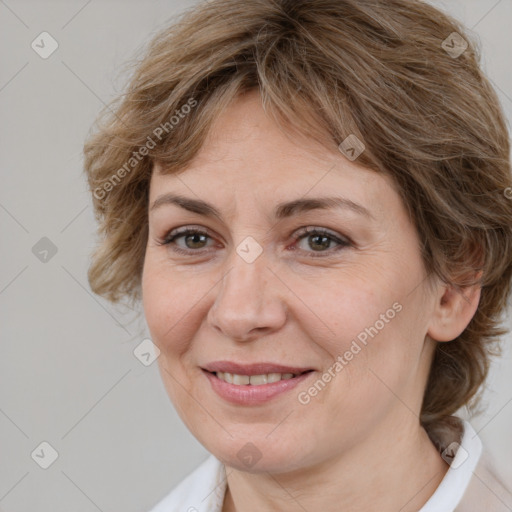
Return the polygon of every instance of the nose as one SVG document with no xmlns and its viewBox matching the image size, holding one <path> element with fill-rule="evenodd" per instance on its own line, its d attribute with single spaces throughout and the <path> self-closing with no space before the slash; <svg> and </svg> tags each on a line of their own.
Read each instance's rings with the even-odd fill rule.
<svg viewBox="0 0 512 512">
<path fill-rule="evenodd" d="M 235 252 L 230 260 L 228 271 L 224 275 L 219 286 L 215 300 L 208 313 L 208 320 L 211 326 L 227 338 L 238 341 L 250 341 L 278 330 L 285 324 L 287 313 L 285 303 L 281 294 L 287 288 L 275 277 L 274 270 L 267 266 L 267 262 L 263 252 L 253 263 L 248 263 Z"/>
</svg>

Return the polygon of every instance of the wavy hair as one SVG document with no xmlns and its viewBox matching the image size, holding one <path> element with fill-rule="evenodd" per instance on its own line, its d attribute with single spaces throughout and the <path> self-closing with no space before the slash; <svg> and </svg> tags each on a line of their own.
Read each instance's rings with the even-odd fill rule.
<svg viewBox="0 0 512 512">
<path fill-rule="evenodd" d="M 478 44 L 455 19 L 426 3 L 416 0 L 214 0 L 192 8 L 154 37 L 136 67 L 124 94 L 106 108 L 84 146 L 85 168 L 99 230 L 100 239 L 87 275 L 93 291 L 115 303 L 126 297 L 137 302 L 141 297 L 141 278 L 148 233 L 148 189 L 154 162 L 158 162 L 168 173 L 179 172 L 197 154 L 214 120 L 237 95 L 255 89 L 260 92 L 265 110 L 289 130 L 293 128 L 333 150 L 352 133 L 367 146 L 357 162 L 370 169 L 390 175 L 420 236 L 422 257 L 427 272 L 460 289 L 477 282 L 483 287 L 478 309 L 464 332 L 452 342 L 437 344 L 422 405 L 421 422 L 426 426 L 480 400 L 477 393 L 487 375 L 492 354 L 499 354 L 499 339 L 507 332 L 502 323 L 512 280 L 512 187 L 509 136 L 500 103 L 481 67 Z M 481 278 L 477 281 L 473 277 L 480 270 Z"/>
</svg>

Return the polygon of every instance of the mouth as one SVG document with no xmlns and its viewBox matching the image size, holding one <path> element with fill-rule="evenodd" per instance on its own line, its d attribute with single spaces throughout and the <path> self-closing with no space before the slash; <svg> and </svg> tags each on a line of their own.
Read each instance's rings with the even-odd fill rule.
<svg viewBox="0 0 512 512">
<path fill-rule="evenodd" d="M 281 395 L 290 390 L 309 377 L 316 371 L 312 368 L 294 367 L 265 363 L 260 363 L 245 365 L 224 361 L 211 364 L 201 368 L 210 383 L 211 387 L 216 394 L 228 402 L 240 405 L 256 405 L 265 403 L 277 396 Z"/>
<path fill-rule="evenodd" d="M 217 378 L 227 383 L 239 386 L 258 386 L 275 383 L 284 380 L 289 380 L 314 370 L 308 370 L 300 373 L 271 373 L 255 375 L 247 375 L 235 374 L 227 372 L 216 372 L 214 373 Z"/>
</svg>

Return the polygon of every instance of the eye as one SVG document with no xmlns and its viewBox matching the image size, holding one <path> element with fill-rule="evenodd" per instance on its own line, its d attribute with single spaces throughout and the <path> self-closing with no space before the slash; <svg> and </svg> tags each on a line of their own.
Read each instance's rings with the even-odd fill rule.
<svg viewBox="0 0 512 512">
<path fill-rule="evenodd" d="M 163 240 L 157 241 L 158 245 L 169 245 L 173 251 L 180 254 L 189 255 L 193 253 L 201 253 L 206 246 L 208 239 L 212 239 L 208 231 L 191 227 L 183 227 L 172 231 L 165 236 Z M 324 228 L 311 227 L 307 227 L 300 230 L 295 235 L 294 240 L 300 242 L 304 239 L 310 239 L 308 246 L 314 251 L 309 251 L 301 248 L 300 251 L 312 253 L 327 253 L 325 256 L 330 256 L 335 251 L 351 246 L 352 242 L 347 237 L 341 237 Z M 186 247 L 180 247 L 176 242 L 182 238 Z M 310 254 L 311 257 L 325 257 L 324 254 Z M 333 241 L 338 246 L 331 250 L 330 246 Z"/>
<path fill-rule="evenodd" d="M 187 255 L 193 252 L 199 252 L 200 249 L 203 249 L 207 238 L 211 238 L 207 231 L 202 230 L 190 227 L 184 227 L 172 231 L 164 237 L 165 238 L 157 243 L 160 245 L 167 245 L 172 246 L 172 250 L 178 253 Z M 176 241 L 183 238 L 185 244 L 185 248 L 182 248 L 177 245 Z"/>
<path fill-rule="evenodd" d="M 340 237 L 324 228 L 308 227 L 299 231 L 296 236 L 296 240 L 300 242 L 304 239 L 309 240 L 308 247 L 313 249 L 312 253 L 323 253 L 321 254 L 311 254 L 312 257 L 324 257 L 332 255 L 332 252 L 341 250 L 352 245 L 351 241 L 345 237 Z M 339 245 L 332 250 L 328 249 L 332 242 L 334 242 Z M 311 252 L 306 250 L 305 252 Z"/>
</svg>

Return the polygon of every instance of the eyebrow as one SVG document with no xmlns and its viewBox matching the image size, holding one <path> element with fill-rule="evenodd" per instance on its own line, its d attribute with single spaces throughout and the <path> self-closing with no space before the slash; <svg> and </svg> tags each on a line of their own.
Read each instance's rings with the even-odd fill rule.
<svg viewBox="0 0 512 512">
<path fill-rule="evenodd" d="M 275 207 L 274 214 L 275 218 L 279 220 L 312 210 L 340 208 L 350 210 L 358 214 L 369 218 L 375 220 L 375 218 L 367 208 L 347 198 L 341 197 L 319 197 L 315 198 L 302 198 L 286 202 L 280 203 Z M 222 215 L 214 206 L 202 200 L 195 199 L 171 193 L 167 193 L 158 197 L 150 207 L 150 212 L 164 205 L 176 205 L 188 211 L 208 217 L 215 217 L 222 220 Z"/>
</svg>

